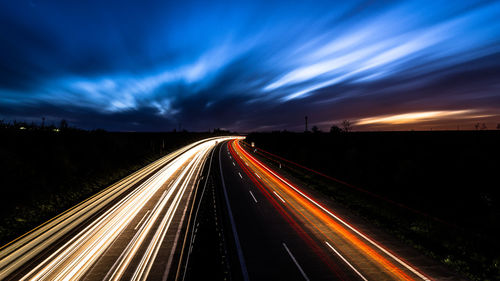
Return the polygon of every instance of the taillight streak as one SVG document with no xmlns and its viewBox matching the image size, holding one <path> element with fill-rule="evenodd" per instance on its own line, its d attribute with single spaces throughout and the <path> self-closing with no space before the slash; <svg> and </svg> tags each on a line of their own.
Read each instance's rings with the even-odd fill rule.
<svg viewBox="0 0 500 281">
<path fill-rule="evenodd" d="M 312 207 L 311 203 L 319 209 L 313 208 L 309 208 L 313 213 L 320 216 L 325 219 L 325 214 L 329 216 L 329 221 L 333 222 L 337 230 L 344 229 L 332 220 L 330 219 L 332 218 L 339 222 L 387 255 L 416 275 L 424 280 L 430 280 L 430 279 L 406 263 L 403 259 L 398 257 L 393 253 L 383 247 L 337 216 L 317 202 L 286 180 L 279 176 L 256 159 L 247 152 L 240 146 L 239 142 L 235 142 L 235 146 L 249 161 L 264 174 L 271 178 L 274 178 L 278 181 L 280 181 L 290 188 L 283 189 L 288 190 L 288 194 L 293 197 L 302 202 L 310 201 L 306 204 Z M 351 242 L 372 257 L 375 256 L 377 260 L 388 267 L 388 271 L 396 271 L 403 279 L 407 279 L 411 278 L 379 254 L 375 252 L 365 244 L 357 238 L 353 236 L 345 230 L 341 232 L 350 235 L 344 238 L 350 238 Z M 301 195 L 299 197 L 295 194 Z"/>
<path fill-rule="evenodd" d="M 324 252 L 324 249 L 318 246 L 318 245 L 306 231 L 303 227 L 300 226 L 276 200 L 259 181 L 255 177 L 251 171 L 249 171 L 235 151 L 232 146 L 235 140 L 228 142 L 228 147 L 232 156 L 237 162 L 240 167 L 244 172 L 250 179 L 259 189 L 273 206 L 285 219 L 292 227 L 303 240 L 311 247 L 316 249 L 315 253 Z M 344 273 L 340 268 L 329 259 L 328 260 L 326 255 L 318 255 L 319 257 L 330 269 L 340 280 L 346 280 Z"/>
</svg>

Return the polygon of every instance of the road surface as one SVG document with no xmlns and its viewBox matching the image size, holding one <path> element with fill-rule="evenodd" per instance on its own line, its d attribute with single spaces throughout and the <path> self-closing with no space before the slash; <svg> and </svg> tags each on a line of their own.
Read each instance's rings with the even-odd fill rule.
<svg viewBox="0 0 500 281">
<path fill-rule="evenodd" d="M 295 184 L 264 164 L 242 147 L 238 137 L 220 137 L 197 142 L 172 153 L 138 171 L 3 247 L 0 253 L 0 280 L 248 280 L 432 280 L 426 273 L 354 226 L 347 218 L 333 212 Z"/>
<path fill-rule="evenodd" d="M 254 280 L 431 280 L 428 276 L 407 261 L 356 228 L 345 219 L 340 217 L 319 203 L 315 199 L 262 163 L 243 148 L 238 141 L 234 140 L 229 142 L 220 152 L 220 169 L 233 216 L 244 266 L 243 272 L 247 274 L 243 279 Z"/>
<path fill-rule="evenodd" d="M 0 280 L 163 280 L 172 279 L 171 273 L 179 259 L 179 245 L 187 216 L 190 212 L 194 196 L 206 162 L 217 143 L 228 138 L 212 138 L 189 145 L 174 152 L 138 171 L 14 241 L 3 247 L 0 253 Z"/>
</svg>

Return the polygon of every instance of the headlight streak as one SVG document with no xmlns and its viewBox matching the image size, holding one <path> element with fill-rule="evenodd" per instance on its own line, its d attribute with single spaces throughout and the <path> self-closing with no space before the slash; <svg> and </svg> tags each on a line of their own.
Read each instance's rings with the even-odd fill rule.
<svg viewBox="0 0 500 281">
<path fill-rule="evenodd" d="M 59 237 L 70 228 L 93 214 L 104 205 L 108 203 L 121 194 L 128 187 L 133 185 L 150 173 L 186 151 L 199 144 L 204 141 L 200 141 L 187 146 L 180 149 L 141 169 L 73 207 L 16 239 L 0 248 L 0 279 L 16 268 L 19 263 L 18 258 L 30 252 L 32 256 L 37 253 L 46 246 L 48 239 L 51 242 Z M 89 215 L 84 217 L 77 215 L 79 212 Z M 56 237 L 51 237 L 55 233 L 60 234 Z"/>
<path fill-rule="evenodd" d="M 209 152 L 212 145 L 203 148 L 202 152 L 197 154 L 196 159 L 189 163 L 190 167 L 186 168 L 189 173 L 179 189 L 173 203 L 171 203 L 169 208 L 154 236 L 150 243 L 146 252 L 141 260 L 140 265 L 137 267 L 131 280 L 146 280 L 146 279 L 158 253 L 162 241 L 164 241 L 165 236 L 173 219 L 173 215 L 177 209 L 184 194 L 187 189 L 189 184 L 196 176 L 206 156 Z M 165 200 L 162 208 L 165 206 L 166 202 Z M 198 168 L 196 169 L 192 169 L 193 166 Z M 182 175 L 178 180 L 182 179 Z M 176 185 L 180 183 L 181 182 L 177 182 Z M 117 278 L 112 280 L 118 280 Z"/>
<path fill-rule="evenodd" d="M 175 279 L 177 279 L 180 277 L 182 265 L 183 257 L 186 256 L 184 264 L 184 269 L 180 280 L 184 281 L 186 276 L 187 271 L 189 267 L 190 256 L 196 236 L 198 222 L 198 215 L 200 208 L 202 202 L 204 197 L 208 182 L 208 177 L 210 176 L 214 152 L 215 154 L 216 149 L 212 149 L 209 157 L 207 154 L 207 159 L 211 159 L 204 162 L 200 171 L 204 170 L 206 165 L 208 167 L 207 176 L 207 180 L 205 180 L 196 208 L 194 207 L 196 202 L 194 199 L 192 202 L 192 207 L 190 211 L 189 216 L 186 227 L 186 230 L 184 238 L 184 242 L 181 248 L 179 261 L 182 261 L 178 264 Z M 167 280 L 170 270 L 172 263 L 174 251 L 175 247 L 173 247 L 170 254 L 170 257 L 167 263 L 167 268 L 163 277 L 162 280 Z M 194 198 L 197 198 L 197 193 L 201 187 L 199 185 L 205 177 L 202 176 L 198 178 L 198 187 L 194 194 Z M 176 235 L 177 236 L 180 234 L 179 229 Z M 190 238 L 188 240 L 188 234 L 190 234 Z M 178 241 L 176 237 L 175 241 Z"/>
<path fill-rule="evenodd" d="M 119 196 L 130 187 L 159 167 L 190 148 L 190 146 L 179 150 L 149 165 L 88 199 L 45 223 L 8 244 L 4 246 L 1 253 L 2 259 L 0 262 L 0 279 L 2 279 L 15 270 L 24 263 L 42 251 L 73 228 L 90 217 L 104 206 Z"/>
<path fill-rule="evenodd" d="M 137 239 L 134 239 L 132 244 L 130 248 L 128 248 L 123 259 L 121 260 L 116 269 L 110 280 L 116 280 L 122 277 L 125 270 L 143 242 L 150 229 L 152 228 L 154 223 L 158 218 L 161 212 L 177 187 L 179 183 L 184 177 L 186 173 L 191 166 L 189 163 L 189 166 L 185 168 L 181 174 L 171 186 L 167 192 L 165 196 L 162 196 L 153 210 L 150 217 L 146 222 L 139 232 Z M 167 212 L 167 216 L 169 215 Z"/>
<path fill-rule="evenodd" d="M 61 248 L 68 248 L 60 254 L 45 260 L 44 263 L 49 263 L 30 279 L 33 280 L 44 280 L 46 275 L 53 274 L 53 270 L 60 267 L 66 261 L 77 252 L 77 256 L 72 258 L 69 264 L 65 265 L 61 272 L 51 279 L 54 280 L 74 280 L 79 278 L 86 270 L 91 265 L 91 261 L 95 261 L 102 253 L 137 214 L 146 203 L 161 187 L 174 172 L 180 168 L 185 161 L 197 151 L 190 150 L 170 164 L 165 167 L 159 172 L 151 177 L 131 194 L 120 201 L 116 207 L 112 208 L 96 220 L 94 224 L 86 228 L 80 232 L 80 238 L 75 241 L 70 241 Z M 26 276 L 31 276 L 31 272 Z"/>
<path fill-rule="evenodd" d="M 290 204 L 288 205 L 295 215 L 303 218 L 308 226 L 316 229 L 315 232 L 319 233 L 332 243 L 330 232 L 332 231 L 342 239 L 343 243 L 347 243 L 358 248 L 361 253 L 380 266 L 392 274 L 395 278 L 407 280 L 412 278 L 400 269 L 390 262 L 387 257 L 398 263 L 415 275 L 415 276 L 424 280 L 430 280 L 428 278 L 409 265 L 404 261 L 375 242 L 317 203 L 292 185 L 287 181 L 277 175 L 241 148 L 238 142 L 233 141 L 234 151 L 238 153 L 241 158 L 246 158 L 252 164 L 254 172 L 258 171 L 262 176 L 260 180 L 265 184 L 265 186 L 273 191 L 277 190 L 275 186 L 279 186 L 282 194 L 286 194 L 291 200 Z M 311 214 L 310 218 L 303 214 L 304 212 Z M 325 232 L 325 226 L 331 230 Z M 368 247 L 371 243 L 375 248 Z M 367 244 L 361 240 L 367 241 Z M 241 163 L 240 166 L 244 167 Z"/>
<path fill-rule="evenodd" d="M 119 257 L 115 262 L 106 275 L 103 279 L 104 280 L 109 280 L 110 276 L 111 275 L 116 273 L 116 268 L 123 260 L 123 259 L 127 253 L 129 253 L 131 248 L 143 232 L 143 230 L 146 226 L 146 223 L 145 223 L 141 225 L 141 226 L 134 236 L 128 244 L 124 251 L 121 253 Z M 167 193 L 165 190 L 159 200 L 153 208 L 153 212 L 158 208 L 159 204 L 160 204 Z M 149 216 L 147 216 L 147 221 L 151 217 L 153 213 L 149 213 Z"/>
<path fill-rule="evenodd" d="M 146 236 L 157 222 L 161 219 L 159 226 L 150 242 L 144 255 L 134 273 L 134 280 L 142 280 L 146 279 L 158 253 L 159 248 L 170 226 L 177 209 L 186 190 L 194 185 L 190 184 L 200 171 L 200 167 L 211 148 L 215 146 L 218 141 L 230 138 L 211 138 L 185 147 L 144 168 L 98 194 L 92 197 L 13 242 L 5 246 L 2 250 L 0 265 L 0 279 L 6 277 L 24 263 L 45 249 L 46 247 L 93 214 L 139 181 L 149 176 L 146 180 L 86 226 L 64 244 L 28 272 L 21 280 L 74 280 L 81 279 L 123 231 L 136 217 L 150 199 L 162 189 L 169 178 L 180 171 L 180 174 L 161 196 L 159 200 L 149 214 L 144 215 L 136 228 L 139 228 L 111 270 L 115 269 L 113 274 L 106 275 L 105 279 L 115 280 L 120 279 L 140 247 L 145 241 Z M 156 170 L 163 165 L 165 166 L 150 176 L 151 172 Z M 163 211 L 169 202 L 168 209 L 163 216 Z"/>
</svg>

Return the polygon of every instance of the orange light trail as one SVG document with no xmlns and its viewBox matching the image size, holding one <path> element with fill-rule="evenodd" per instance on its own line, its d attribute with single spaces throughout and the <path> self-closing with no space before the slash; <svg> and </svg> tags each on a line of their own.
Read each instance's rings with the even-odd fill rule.
<svg viewBox="0 0 500 281">
<path fill-rule="evenodd" d="M 301 225 L 299 225 L 283 207 L 283 206 L 273 199 L 271 195 L 261 183 L 253 176 L 254 174 L 248 170 L 250 168 L 243 166 L 243 161 L 240 157 L 236 157 L 236 153 L 232 147 L 232 145 L 228 145 L 230 151 L 234 158 L 239 164 L 243 169 L 253 183 L 261 190 L 264 195 L 278 211 L 298 234 L 311 248 L 315 248 L 318 252 L 322 252 L 324 250 L 319 247 L 317 243 L 308 235 Z M 340 280 L 345 280 L 344 275 L 341 271 L 337 264 L 333 263 L 330 259 L 326 259 L 325 256 L 319 256 L 325 263 Z"/>
<path fill-rule="evenodd" d="M 248 153 L 241 147 L 238 141 L 233 141 L 231 152 L 239 155 L 232 155 L 236 160 L 238 156 L 251 165 L 247 165 L 256 175 L 260 174 L 259 181 L 269 189 L 276 191 L 280 194 L 293 200 L 287 199 L 287 206 L 295 215 L 299 219 L 306 222 L 307 226 L 312 227 L 326 239 L 333 243 L 331 235 L 335 235 L 342 239 L 344 243 L 355 249 L 376 267 L 385 271 L 398 280 L 415 280 L 410 274 L 424 280 L 430 279 L 417 271 L 400 258 L 374 242 L 374 241 L 358 231 L 334 214 L 324 208 L 290 183 L 277 175 Z M 404 267 L 402 268 L 398 267 L 387 258 L 390 258 Z M 365 240 L 376 247 L 372 247 L 363 240 Z M 409 272 L 404 272 L 406 268 Z"/>
</svg>

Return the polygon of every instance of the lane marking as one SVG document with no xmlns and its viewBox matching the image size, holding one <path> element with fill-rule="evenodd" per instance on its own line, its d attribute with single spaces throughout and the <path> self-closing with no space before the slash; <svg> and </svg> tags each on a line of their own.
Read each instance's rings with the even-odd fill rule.
<svg viewBox="0 0 500 281">
<path fill-rule="evenodd" d="M 284 199 L 274 191 L 273 191 L 276 196 L 284 203 L 286 203 Z"/>
<path fill-rule="evenodd" d="M 236 228 L 228 197 L 227 192 L 225 185 L 224 177 L 222 168 L 221 153 L 220 155 L 221 150 L 219 150 L 219 164 L 221 176 L 221 180 L 223 188 L 224 195 L 231 225 L 232 230 L 235 241 L 238 256 L 244 281 L 249 281 L 248 271 L 247 270 L 244 258 L 239 239 Z M 241 178 L 241 173 L 240 176 Z"/>
<path fill-rule="evenodd" d="M 162 277 L 162 281 L 166 281 L 168 277 L 172 263 L 173 258 L 178 242 L 178 241 L 182 227 L 189 203 L 190 199 L 194 189 L 198 187 L 196 183 L 195 186 L 191 186 L 191 189 L 188 195 L 187 199 L 179 225 L 175 236 L 174 243 L 171 249 L 166 269 Z M 198 169 L 203 169 L 204 165 L 205 157 L 200 157 L 201 160 L 197 164 Z M 197 170 L 195 176 L 195 169 L 194 167 L 190 179 L 186 183 L 186 189 L 191 178 L 200 175 Z M 179 199 L 178 204 L 179 205 L 184 195 L 185 189 L 183 193 Z M 169 223 L 170 224 L 174 217 L 175 213 L 173 213 L 171 220 Z M 161 238 L 161 240 L 164 240 L 166 232 Z M 156 258 L 158 252 L 157 250 L 154 257 Z M 151 271 L 151 265 L 148 270 Z M 177 208 L 173 211 L 176 212 Z M 177 276 L 178 271 L 175 275 Z M 187 227 L 189 227 L 189 223 L 188 225 Z M 168 231 L 168 225 L 167 228 Z M 194 200 L 193 203 L 194 205 Z M 182 252 L 183 248 L 181 251 Z M 147 279 L 147 274 L 146 277 Z"/>
<path fill-rule="evenodd" d="M 252 192 L 252 191 L 249 190 L 250 195 L 251 195 L 255 202 L 256 203 L 258 203 L 257 199 L 255 197 Z"/>
<path fill-rule="evenodd" d="M 256 172 L 255 174 L 260 180 L 261 178 Z"/>
<path fill-rule="evenodd" d="M 191 181 L 194 170 L 199 161 L 198 153 L 203 153 L 203 147 L 193 154 L 194 159 L 190 160 L 187 165 L 182 165 L 183 169 L 179 177 L 175 180 L 171 189 L 164 191 L 160 199 L 153 209 L 147 223 L 142 226 L 140 234 L 135 241 L 131 241 L 130 247 L 127 251 L 122 261 L 117 260 L 117 266 L 110 278 L 112 280 L 117 280 L 121 278 L 133 257 L 136 255 L 138 249 L 143 243 L 147 234 L 152 229 L 153 225 L 166 205 L 169 199 L 174 197 L 158 227 L 152 239 L 148 244 L 146 251 L 143 255 L 138 267 L 136 268 L 131 280 L 145 279 L 149 274 L 152 264 L 156 258 L 158 252 L 165 235 L 175 214 L 187 187 L 189 181 Z"/>
<path fill-rule="evenodd" d="M 138 230 L 137 229 L 139 226 L 143 221 L 146 217 L 150 211 L 149 208 L 143 217 L 139 222 L 134 229 L 134 230 Z"/>
<path fill-rule="evenodd" d="M 282 244 L 289 255 L 301 273 L 305 280 L 309 281 L 310 280 L 305 273 L 302 268 L 297 261 L 293 255 L 284 242 Z"/>
<path fill-rule="evenodd" d="M 238 173 L 240 177 L 241 179 L 242 177 L 242 176 L 240 172 L 238 172 Z"/>
<path fill-rule="evenodd" d="M 232 163 L 234 167 L 235 165 L 234 160 Z"/>
<path fill-rule="evenodd" d="M 266 166 L 249 154 L 244 152 L 248 157 L 284 183 L 301 195 L 305 198 L 328 214 L 335 219 L 367 241 L 390 257 L 422 279 L 426 281 L 432 281 L 430 279 L 407 263 L 379 244 L 365 235 L 345 221 L 328 210 L 320 204 L 315 201 L 309 197 L 278 175 L 271 170 Z M 239 143 L 237 142 L 237 143 L 239 147 Z"/>
<path fill-rule="evenodd" d="M 189 146 L 187 151 L 172 160 L 171 156 L 166 156 L 169 162 L 163 168 L 161 163 L 148 166 L 140 170 L 147 174 L 142 175 L 136 174 L 130 179 L 121 180 L 115 185 L 77 205 L 33 231 L 22 239 L 14 242 L 8 248 L 1 251 L 2 262 L 8 262 L 7 267 L 3 267 L 0 273 L 0 279 L 4 279 L 9 272 L 19 267 L 40 251 L 51 245 L 55 239 L 59 238 L 70 230 L 77 231 L 76 235 L 63 245 L 24 276 L 23 279 L 33 278 L 60 279 L 79 279 L 94 265 L 121 234 L 123 230 L 129 227 L 130 223 L 144 207 L 148 200 L 164 185 L 166 181 L 185 159 L 189 158 L 187 154 L 197 154 L 202 148 L 211 144 L 207 142 L 200 149 Z M 127 190 L 139 180 L 147 176 L 146 180 L 117 202 L 110 203 L 123 193 L 123 189 Z M 82 229 L 75 227 L 84 220 L 93 216 L 97 217 Z M 139 229 L 139 234 L 145 226 L 144 222 Z M 22 244 L 29 237 L 29 244 Z M 3 256 L 7 252 L 10 256 Z M 152 169 L 157 165 L 158 169 Z M 30 238 L 35 234 L 36 238 Z M 153 209 L 149 215 L 154 213 Z"/>
<path fill-rule="evenodd" d="M 81 222 L 84 217 L 91 217 L 105 205 L 121 194 L 129 187 L 137 183 L 139 179 L 144 178 L 157 168 L 168 163 L 184 152 L 188 150 L 196 144 L 192 144 L 187 149 L 186 147 L 174 152 L 143 168 L 131 175 L 110 186 L 102 191 L 42 224 L 3 246 L 0 256 L 3 262 L 8 259 L 9 265 L 0 271 L 0 279 L 2 279 L 21 265 L 28 259 L 44 249 L 51 243 L 67 232 Z M 38 269 L 42 266 L 41 264 L 35 268 Z M 78 214 L 85 211 L 84 215 Z M 25 259 L 20 257 L 25 255 Z M 45 259 L 44 263 L 49 262 Z M 63 250 L 57 250 L 58 253 Z M 55 252 L 51 257 L 57 254 Z M 73 242 L 76 238 L 71 240 Z"/>
<path fill-rule="evenodd" d="M 350 267 L 360 278 L 366 281 L 368 281 L 368 279 L 363 276 L 357 269 L 342 256 L 331 244 L 326 241 L 325 242 L 326 244 Z"/>
<path fill-rule="evenodd" d="M 182 281 L 184 281 L 189 263 L 191 253 L 198 229 L 199 225 L 199 222 L 197 222 L 199 209 L 205 192 L 210 174 L 212 164 L 213 156 L 217 147 L 218 146 L 215 146 L 212 151 L 210 157 L 209 155 L 210 160 L 208 166 L 207 176 L 207 180 L 205 181 L 201 195 L 198 204 L 196 211 L 194 215 L 193 226 L 194 228 L 196 224 L 196 228 L 192 231 L 192 235 L 189 243 L 190 243 L 183 274 L 182 279 Z M 167 280 L 168 275 L 168 271 L 165 271 L 162 280 Z M 204 165 L 201 171 L 202 173 L 204 169 Z M 215 205 L 215 201 L 214 199 L 214 203 Z"/>
</svg>

